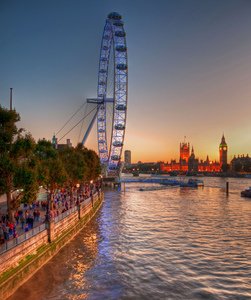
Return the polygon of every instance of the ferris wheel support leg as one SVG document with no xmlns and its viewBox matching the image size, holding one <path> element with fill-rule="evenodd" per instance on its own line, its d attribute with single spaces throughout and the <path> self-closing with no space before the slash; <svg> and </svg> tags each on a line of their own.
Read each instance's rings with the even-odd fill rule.
<svg viewBox="0 0 251 300">
<path fill-rule="evenodd" d="M 90 124 L 82 141 L 83 146 L 84 146 L 87 139 L 92 128 L 98 114 L 101 107 L 101 105 L 97 105 L 97 110 L 91 122 L 90 123 Z"/>
</svg>

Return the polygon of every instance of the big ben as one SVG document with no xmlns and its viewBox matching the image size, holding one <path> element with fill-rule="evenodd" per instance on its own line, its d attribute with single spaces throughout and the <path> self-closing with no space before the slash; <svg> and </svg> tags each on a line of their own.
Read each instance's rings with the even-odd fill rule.
<svg viewBox="0 0 251 300">
<path fill-rule="evenodd" d="M 224 134 L 223 134 L 219 148 L 220 163 L 221 167 L 222 165 L 226 165 L 227 163 L 227 145 L 225 139 Z"/>
</svg>

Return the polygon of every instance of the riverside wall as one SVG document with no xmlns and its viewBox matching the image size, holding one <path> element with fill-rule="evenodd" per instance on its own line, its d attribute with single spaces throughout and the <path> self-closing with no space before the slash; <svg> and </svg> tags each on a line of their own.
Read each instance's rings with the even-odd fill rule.
<svg viewBox="0 0 251 300">
<path fill-rule="evenodd" d="M 100 191 L 71 210 L 70 214 L 66 216 L 61 215 L 47 223 L 47 229 L 46 229 L 2 254 L 0 256 L 0 298 L 5 299 L 12 294 L 41 267 L 47 262 L 69 241 L 75 236 L 92 217 L 100 207 L 103 201 L 103 193 Z"/>
</svg>

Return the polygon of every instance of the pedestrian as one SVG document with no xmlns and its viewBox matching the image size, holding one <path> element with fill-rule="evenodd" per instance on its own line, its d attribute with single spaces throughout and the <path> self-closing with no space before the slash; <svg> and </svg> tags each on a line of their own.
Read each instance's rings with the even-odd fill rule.
<svg viewBox="0 0 251 300">
<path fill-rule="evenodd" d="M 17 231 L 15 230 L 13 234 L 13 238 L 16 238 L 17 236 Z"/>
<path fill-rule="evenodd" d="M 26 224 L 29 216 L 29 213 L 27 209 L 25 212 Z"/>
<path fill-rule="evenodd" d="M 4 242 L 4 229 L 2 225 L 0 227 L 0 244 L 1 244 L 3 240 Z"/>
<path fill-rule="evenodd" d="M 30 218 L 30 228 L 33 229 L 33 226 L 34 220 L 32 216 Z"/>
<path fill-rule="evenodd" d="M 9 222 L 11 223 L 8 223 L 7 227 L 9 227 L 9 235 L 12 235 L 13 233 L 14 226 L 13 223 Z"/>
<path fill-rule="evenodd" d="M 23 215 L 23 213 L 20 218 L 21 226 L 22 224 L 22 230 L 24 227 L 25 219 Z"/>
<path fill-rule="evenodd" d="M 4 226 L 4 239 L 7 241 L 9 241 L 9 227 L 8 226 Z"/>
<path fill-rule="evenodd" d="M 16 222 L 17 226 L 19 223 L 19 215 L 17 211 L 16 212 L 14 215 Z"/>
<path fill-rule="evenodd" d="M 37 210 L 37 220 L 39 223 L 40 219 L 40 212 L 41 211 Z"/>
<path fill-rule="evenodd" d="M 28 215 L 27 220 L 26 218 L 26 222 L 30 231 L 31 228 L 31 215 Z"/>
<path fill-rule="evenodd" d="M 28 232 L 29 230 L 28 224 L 26 224 L 25 228 L 25 232 Z"/>
</svg>

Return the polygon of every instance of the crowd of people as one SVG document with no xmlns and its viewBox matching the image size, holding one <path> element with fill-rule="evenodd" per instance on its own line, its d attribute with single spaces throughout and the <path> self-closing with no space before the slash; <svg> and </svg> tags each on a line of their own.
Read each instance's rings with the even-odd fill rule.
<svg viewBox="0 0 251 300">
<path fill-rule="evenodd" d="M 5 241 L 9 241 L 10 239 L 15 238 L 18 236 L 17 231 L 19 228 L 19 232 L 23 233 L 28 231 L 33 228 L 35 222 L 40 222 L 41 217 L 40 206 L 40 201 L 36 201 L 36 202 L 29 205 L 25 204 L 22 205 L 19 209 L 14 212 L 14 221 L 11 222 L 8 213 L 4 214 L 0 214 L 0 243 L 4 243 Z"/>
<path fill-rule="evenodd" d="M 70 192 L 63 189 L 57 192 L 54 196 L 53 210 L 50 210 L 48 206 L 49 201 L 40 200 L 28 205 L 23 203 L 19 209 L 14 212 L 14 222 L 11 222 L 7 212 L 6 214 L 0 214 L 0 245 L 11 239 L 15 238 L 19 235 L 29 231 L 34 227 L 46 221 L 48 217 L 51 218 L 57 217 L 61 213 L 63 213 L 70 209 L 79 203 L 90 197 L 95 192 L 99 190 L 99 184 L 94 186 L 86 186 L 81 194 L 76 189 L 75 191 L 73 199 L 70 199 Z"/>
</svg>

